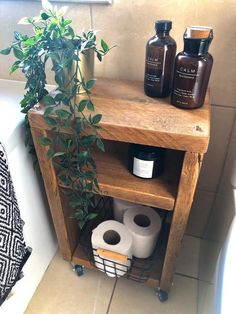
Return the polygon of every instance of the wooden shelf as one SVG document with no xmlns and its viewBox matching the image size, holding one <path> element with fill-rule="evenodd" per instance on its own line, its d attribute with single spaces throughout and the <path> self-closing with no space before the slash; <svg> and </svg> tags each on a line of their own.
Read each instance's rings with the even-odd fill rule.
<svg viewBox="0 0 236 314">
<path fill-rule="evenodd" d="M 103 115 L 101 122 L 102 128 L 100 132 L 101 136 L 105 139 L 124 142 L 141 144 L 192 152 L 205 153 L 209 144 L 210 126 L 209 120 L 210 110 L 209 93 L 207 94 L 204 106 L 198 109 L 192 110 L 186 110 L 177 108 L 171 105 L 169 98 L 161 99 L 156 99 L 146 96 L 143 91 L 143 83 L 122 80 L 102 79 L 98 79 L 91 95 L 93 101 L 97 112 Z M 52 128 L 43 120 L 43 115 L 45 108 L 43 104 L 29 111 L 29 116 L 30 124 L 35 128 L 46 130 Z M 82 99 L 83 95 L 78 95 L 78 102 Z"/>
<path fill-rule="evenodd" d="M 178 183 L 181 163 L 179 163 L 182 155 L 181 152 L 173 151 L 167 151 L 165 170 L 163 176 L 153 179 L 145 179 L 137 178 L 129 172 L 127 167 L 128 161 L 128 145 L 124 143 L 112 142 L 108 141 L 105 146 L 106 148 L 106 153 L 98 152 L 95 156 L 98 173 L 98 181 L 102 194 L 127 200 L 133 202 L 169 210 L 173 210 L 174 205 L 177 192 Z"/>
<path fill-rule="evenodd" d="M 98 176 L 99 187 L 102 195 L 109 196 L 141 204 L 169 210 L 173 210 L 177 194 L 178 184 L 181 168 L 183 156 L 183 153 L 179 151 L 169 150 L 166 151 L 165 163 L 165 167 L 163 175 L 157 178 L 151 179 L 141 179 L 131 174 L 128 170 L 128 144 L 110 141 L 105 141 L 106 153 L 96 151 L 94 156 L 96 161 Z M 59 185 L 64 188 L 69 188 L 61 184 L 59 181 Z"/>
</svg>

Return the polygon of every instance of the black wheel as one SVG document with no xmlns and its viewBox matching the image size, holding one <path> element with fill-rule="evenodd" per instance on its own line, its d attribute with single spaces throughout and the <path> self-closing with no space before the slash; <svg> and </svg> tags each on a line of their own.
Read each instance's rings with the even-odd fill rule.
<svg viewBox="0 0 236 314">
<path fill-rule="evenodd" d="M 156 292 L 156 294 L 158 297 L 160 301 L 160 302 L 164 302 L 168 300 L 168 292 L 165 291 L 160 289 L 159 287 Z"/>
<path fill-rule="evenodd" d="M 73 270 L 77 275 L 77 276 L 81 276 L 84 275 L 84 266 L 80 265 L 74 265 Z"/>
</svg>

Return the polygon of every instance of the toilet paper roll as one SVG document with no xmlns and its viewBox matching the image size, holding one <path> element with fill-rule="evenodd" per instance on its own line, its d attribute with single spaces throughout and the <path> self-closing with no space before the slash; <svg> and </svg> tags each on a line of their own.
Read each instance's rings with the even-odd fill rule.
<svg viewBox="0 0 236 314">
<path fill-rule="evenodd" d="M 116 221 L 112 220 L 108 220 L 101 223 L 93 230 L 91 240 L 92 246 L 94 250 L 94 255 L 95 265 L 102 271 L 107 273 L 107 275 L 113 277 L 118 276 L 123 276 L 127 271 L 130 266 L 130 260 L 132 257 L 132 237 L 127 228 L 122 224 Z"/>
<path fill-rule="evenodd" d="M 123 216 L 126 210 L 130 208 L 137 207 L 137 204 L 135 203 L 130 202 L 123 200 L 114 198 L 113 201 L 113 208 L 114 218 L 116 221 L 123 222 Z"/>
<path fill-rule="evenodd" d="M 161 219 L 155 210 L 149 207 L 143 206 L 136 206 L 136 208 L 131 208 L 127 210 L 124 214 L 124 224 L 132 235 L 133 241 L 132 249 L 134 257 L 143 258 L 147 258 L 153 253 L 161 227 Z"/>
</svg>

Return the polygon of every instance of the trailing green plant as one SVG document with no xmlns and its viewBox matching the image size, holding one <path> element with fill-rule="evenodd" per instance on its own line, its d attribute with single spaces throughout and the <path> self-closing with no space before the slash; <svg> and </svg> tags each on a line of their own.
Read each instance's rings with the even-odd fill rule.
<svg viewBox="0 0 236 314">
<path fill-rule="evenodd" d="M 54 136 L 39 138 L 41 145 L 48 146 L 47 157 L 52 160 L 57 172 L 58 179 L 63 187 L 62 192 L 68 195 L 70 200 L 69 204 L 74 210 L 74 217 L 78 220 L 80 228 L 83 228 L 86 222 L 96 216 L 88 209 L 94 206 L 94 194 L 99 192 L 97 177 L 96 165 L 93 155 L 93 149 L 96 147 L 104 152 L 104 146 L 98 132 L 102 115 L 94 113 L 95 107 L 91 97 L 91 90 L 95 83 L 94 78 L 86 82 L 81 72 L 80 65 L 80 56 L 89 49 L 93 50 L 100 61 L 111 49 L 104 40 L 100 40 L 101 48 L 98 48 L 96 32 L 92 30 L 78 36 L 71 25 L 72 21 L 65 18 L 66 6 L 59 9 L 53 6 L 46 0 L 42 0 L 43 9 L 38 17 L 31 18 L 25 17 L 20 20 L 19 24 L 31 25 L 33 29 L 33 36 L 24 35 L 18 32 L 14 31 L 14 41 L 11 46 L 0 51 L 4 56 L 13 53 L 17 60 L 12 65 L 10 71 L 12 73 L 19 69 L 24 73 L 26 80 L 26 93 L 20 103 L 22 112 L 26 114 L 26 127 L 27 131 L 26 142 L 30 147 L 30 151 L 34 152 L 33 142 L 29 132 L 29 124 L 27 118 L 28 111 L 42 99 L 45 105 L 44 118 L 47 124 L 51 126 Z M 55 81 L 58 87 L 54 93 L 50 94 L 46 88 L 46 65 L 51 59 L 52 70 L 55 74 Z M 78 99 L 77 94 L 82 88 L 85 93 Z"/>
</svg>

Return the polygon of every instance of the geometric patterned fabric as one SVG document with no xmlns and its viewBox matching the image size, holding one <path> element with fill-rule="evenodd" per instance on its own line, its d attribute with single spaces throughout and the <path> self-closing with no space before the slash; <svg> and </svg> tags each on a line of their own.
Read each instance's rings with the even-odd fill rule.
<svg viewBox="0 0 236 314">
<path fill-rule="evenodd" d="M 24 223 L 20 216 L 20 212 L 18 206 L 13 186 L 9 170 L 5 151 L 0 142 L 0 306 L 4 301 L 14 285 L 22 276 L 21 271 L 31 252 L 30 248 L 26 247 L 23 236 L 23 227 Z"/>
</svg>

